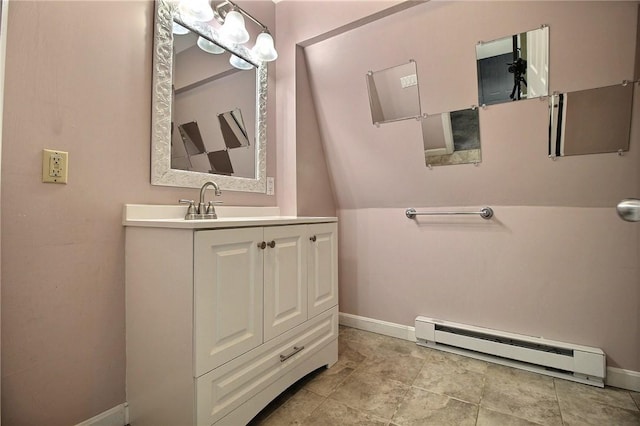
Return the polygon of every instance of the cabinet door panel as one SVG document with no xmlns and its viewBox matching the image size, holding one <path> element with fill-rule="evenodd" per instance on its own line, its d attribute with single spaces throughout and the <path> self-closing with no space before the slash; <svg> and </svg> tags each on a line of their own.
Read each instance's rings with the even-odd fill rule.
<svg viewBox="0 0 640 426">
<path fill-rule="evenodd" d="M 304 239 L 306 235 L 306 225 L 298 226 L 270 227 L 264 228 L 264 238 L 267 243 L 275 243 L 274 247 L 267 247 L 265 251 L 264 268 L 265 277 L 264 288 L 265 305 L 264 310 L 264 337 L 266 341 L 299 324 L 307 319 L 307 274 L 306 251 L 307 245 Z"/>
<path fill-rule="evenodd" d="M 195 238 L 194 256 L 195 356 L 195 377 L 199 376 L 261 344 L 263 339 L 262 327 L 263 309 L 263 251 L 256 245 L 262 241 L 262 229 L 242 229 L 197 231 Z"/>
<path fill-rule="evenodd" d="M 308 288 L 309 293 L 308 302 L 309 316 L 310 318 L 338 304 L 338 282 L 337 259 L 337 226 L 334 222 L 325 224 L 319 224 L 309 225 L 308 230 L 310 238 L 309 243 L 308 270 Z"/>
</svg>

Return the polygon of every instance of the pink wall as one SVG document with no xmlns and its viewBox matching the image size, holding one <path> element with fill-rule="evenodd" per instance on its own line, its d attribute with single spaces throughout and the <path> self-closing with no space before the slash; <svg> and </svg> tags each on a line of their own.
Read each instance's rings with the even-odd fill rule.
<svg viewBox="0 0 640 426">
<path fill-rule="evenodd" d="M 314 212 L 317 205 L 338 207 L 341 220 L 341 309 L 346 312 L 408 324 L 417 313 L 601 346 L 609 353 L 611 364 L 638 370 L 640 320 L 637 259 L 640 236 L 637 226 L 620 222 L 610 211 L 620 197 L 639 196 L 637 118 L 629 155 L 576 157 L 553 163 L 546 159 L 539 128 L 544 122 L 539 103 L 527 102 L 484 110 L 482 166 L 452 166 L 426 172 L 419 138 L 398 139 L 396 131 L 411 136 L 414 130 L 398 122 L 397 130 L 374 137 L 357 123 L 359 99 L 317 79 L 334 77 L 311 59 L 308 63 L 316 86 L 316 135 L 323 135 L 323 147 L 297 139 L 309 125 L 296 129 L 297 113 L 311 108 L 296 109 L 296 44 L 391 7 L 395 1 L 309 2 L 280 2 L 277 7 L 278 64 L 277 91 L 270 89 L 268 174 L 277 177 L 278 203 L 284 210 Z M 124 232 L 120 222 L 123 203 L 174 203 L 178 198 L 197 197 L 197 190 L 156 187 L 149 185 L 151 66 L 153 6 L 149 1 L 62 2 L 12 2 L 9 15 L 2 161 L 2 421 L 6 424 L 72 425 L 124 402 Z M 587 6 L 545 4 L 502 4 L 506 18 L 495 21 L 495 14 L 467 16 L 456 4 L 438 3 L 414 7 L 406 15 L 408 27 L 428 33 L 420 49 L 437 49 L 418 79 L 428 82 L 446 58 L 455 61 L 443 70 L 458 70 L 470 57 L 449 54 L 452 39 L 445 35 L 454 28 L 484 29 L 481 39 L 490 39 L 547 22 L 557 43 L 575 43 L 576 34 L 594 39 L 595 45 L 576 47 L 565 59 L 552 47 L 552 78 L 562 90 L 574 90 L 571 84 L 612 83 L 627 77 L 630 44 L 621 39 L 603 62 L 585 58 L 604 41 L 626 37 L 629 5 L 610 5 L 617 14 L 607 19 L 609 8 L 596 3 L 585 16 L 592 31 L 572 30 L 573 14 Z M 493 223 L 435 221 L 421 227 L 403 217 L 404 206 L 464 206 L 492 203 L 497 213 Z M 69 185 L 47 185 L 40 183 L 41 151 L 44 147 L 70 151 Z M 275 205 L 275 199 L 265 195 L 225 192 L 222 200 L 231 205 Z M 347 116 L 354 127 L 350 132 L 328 116 L 327 105 L 335 100 L 352 106 Z M 433 97 L 440 110 L 464 98 L 464 106 L 474 102 L 466 82 L 455 94 Z M 512 129 L 501 125 L 528 112 L 536 116 L 517 128 L 523 136 L 514 141 Z M 297 171 L 323 152 L 328 164 L 306 175 Z M 576 81 L 565 72 L 569 62 L 589 61 Z M 316 192 L 316 183 L 333 185 L 337 205 L 330 190 L 305 199 L 298 194 Z M 356 56 L 342 63 L 345 79 L 351 72 L 363 83 L 362 73 L 353 71 Z M 392 62 L 395 52 L 385 51 L 374 57 Z M 326 55 L 327 66 L 341 55 Z M 260 16 L 274 30 L 273 18 Z M 414 48 L 398 57 L 405 61 Z M 411 17 L 419 10 L 424 21 Z M 443 25 L 456 17 L 458 25 Z M 372 60 L 365 68 L 379 68 Z"/>
<path fill-rule="evenodd" d="M 332 194 L 326 191 L 324 186 L 330 178 L 322 166 L 316 166 L 311 173 L 298 173 L 298 169 L 306 167 L 308 163 L 302 164 L 297 159 L 314 157 L 313 152 L 320 152 L 316 143 L 319 131 L 313 129 L 315 118 L 297 118 L 297 107 L 296 84 L 301 84 L 303 88 L 306 82 L 296 82 L 297 66 L 297 44 L 350 25 L 377 13 L 384 13 L 385 9 L 402 2 L 398 0 L 380 1 L 284 1 L 277 4 L 276 23 L 279 37 L 276 41 L 276 47 L 279 53 L 276 86 L 278 113 L 276 125 L 278 142 L 277 147 L 278 171 L 277 192 L 278 204 L 284 214 L 308 213 L 315 211 L 324 211 L 334 203 Z M 308 120 L 303 131 L 298 133 L 296 126 L 299 119 Z M 305 205 L 299 205 L 298 200 L 299 196 L 305 199 Z M 311 110 L 307 105 L 305 109 L 309 114 Z M 315 193 L 316 197 L 304 196 Z M 311 137 L 304 136 L 307 132 Z M 299 145 L 301 152 L 297 153 Z"/>
<path fill-rule="evenodd" d="M 151 57 L 153 34 L 153 3 L 148 1 L 19 2 L 12 2 L 9 9 L 2 161 L 2 424 L 72 425 L 125 402 L 124 230 L 120 222 L 123 203 L 175 204 L 179 198 L 197 198 L 198 190 L 150 186 Z M 63 185 L 41 184 L 41 152 L 44 147 L 69 151 L 69 184 Z M 226 191 L 221 198 L 230 205 L 276 205 L 274 196 Z M 269 125 L 268 174 L 275 176 L 275 125 Z M 258 16 L 271 24 L 274 19 L 274 4 L 261 2 L 268 14 Z M 275 123 L 275 92 L 267 112 Z"/>
<path fill-rule="evenodd" d="M 343 312 L 409 325 L 418 314 L 604 348 L 610 365 L 640 371 L 640 269 L 640 226 L 619 221 L 613 208 L 621 198 L 640 196 L 639 114 L 636 100 L 630 152 L 621 158 L 615 154 L 578 156 L 551 161 L 547 156 L 547 103 L 535 100 L 492 106 L 480 112 L 482 163 L 477 167 L 470 165 L 443 166 L 430 170 L 425 167 L 420 124 L 412 120 L 375 127 L 371 123 L 364 75 L 368 72 L 416 59 L 423 112 L 433 113 L 464 108 L 477 103 L 475 44 L 537 27 L 544 23 L 550 25 L 550 91 L 575 90 L 609 85 L 634 78 L 637 2 L 429 2 L 306 47 L 305 52 L 319 130 L 340 218 L 340 307 Z M 487 204 L 495 208 L 496 219 L 421 218 L 417 223 L 404 217 L 404 207 L 473 208 Z M 297 182 L 299 193 L 314 191 L 313 181 Z M 305 167 L 302 143 L 298 141 L 298 168 Z M 298 197 L 298 210 L 308 209 Z M 298 126 L 307 119 L 297 117 Z"/>
</svg>

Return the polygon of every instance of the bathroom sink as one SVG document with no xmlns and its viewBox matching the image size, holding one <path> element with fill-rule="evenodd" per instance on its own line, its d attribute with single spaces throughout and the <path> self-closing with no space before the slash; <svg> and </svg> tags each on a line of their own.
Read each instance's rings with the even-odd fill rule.
<svg viewBox="0 0 640 426">
<path fill-rule="evenodd" d="M 334 217 L 311 217 L 281 216 L 279 207 L 224 206 L 216 206 L 217 219 L 205 219 L 185 220 L 187 207 L 183 205 L 157 205 L 125 204 L 123 211 L 123 225 L 128 226 L 156 227 L 201 229 L 239 227 L 284 224 L 334 222 L 338 220 Z"/>
</svg>

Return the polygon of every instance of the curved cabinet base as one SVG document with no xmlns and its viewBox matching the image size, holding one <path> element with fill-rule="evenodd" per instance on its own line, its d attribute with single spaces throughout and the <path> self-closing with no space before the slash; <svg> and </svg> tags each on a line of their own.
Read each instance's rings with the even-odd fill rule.
<svg viewBox="0 0 640 426">
<path fill-rule="evenodd" d="M 287 388 L 306 375 L 319 368 L 325 366 L 329 367 L 336 363 L 338 358 L 338 340 L 334 339 L 323 348 L 319 350 L 279 378 L 263 390 L 244 403 L 226 416 L 218 421 L 215 425 L 234 426 L 247 423 L 266 406 Z"/>
<path fill-rule="evenodd" d="M 327 347 L 330 342 L 336 342 L 338 335 L 338 315 L 336 306 L 233 360 L 201 376 L 196 379 L 196 424 L 203 426 L 215 424 L 229 414 L 285 376 L 292 383 L 304 376 L 313 369 L 332 364 L 337 356 L 337 349 L 332 356 L 317 358 L 316 362 L 307 363 L 319 351 Z M 257 411 L 242 412 L 243 416 L 254 417 Z M 277 394 L 268 393 L 272 400 Z M 241 421 L 229 424 L 240 425 Z M 307 366 L 298 370 L 300 365 Z"/>
</svg>

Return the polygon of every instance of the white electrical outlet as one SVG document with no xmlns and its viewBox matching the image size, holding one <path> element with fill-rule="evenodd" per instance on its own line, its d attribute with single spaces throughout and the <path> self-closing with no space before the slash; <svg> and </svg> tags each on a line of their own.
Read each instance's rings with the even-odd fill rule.
<svg viewBox="0 0 640 426">
<path fill-rule="evenodd" d="M 273 177 L 267 177 L 267 183 L 266 194 L 269 195 L 274 195 L 275 189 L 274 191 L 275 182 Z"/>
<path fill-rule="evenodd" d="M 55 150 L 43 149 L 42 168 L 42 181 L 48 183 L 55 183 L 66 184 L 68 175 L 68 152 Z"/>
</svg>

